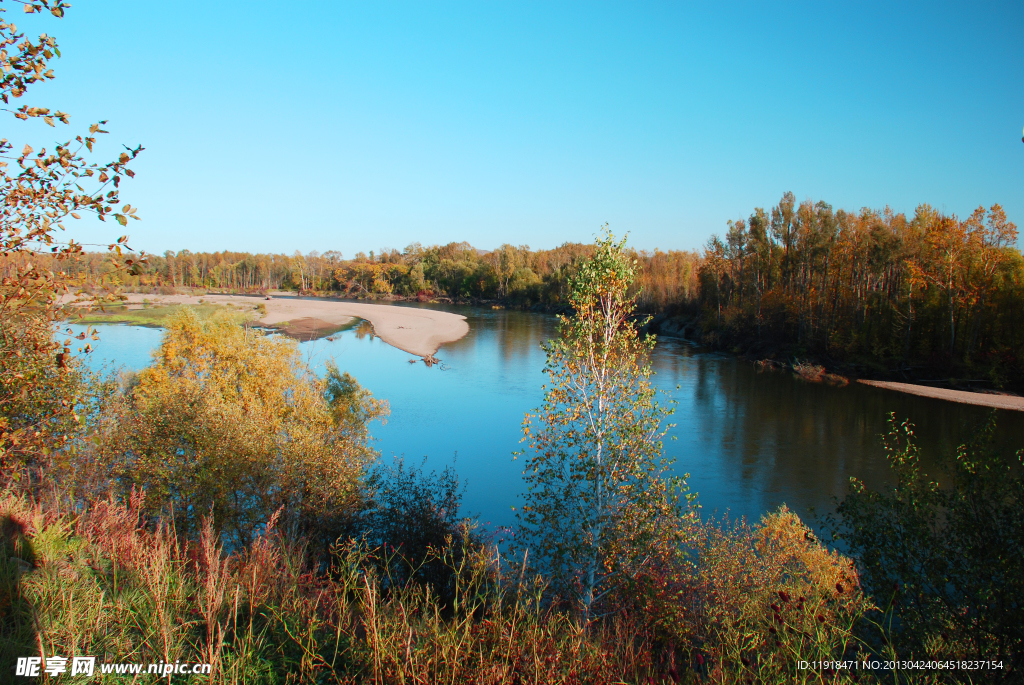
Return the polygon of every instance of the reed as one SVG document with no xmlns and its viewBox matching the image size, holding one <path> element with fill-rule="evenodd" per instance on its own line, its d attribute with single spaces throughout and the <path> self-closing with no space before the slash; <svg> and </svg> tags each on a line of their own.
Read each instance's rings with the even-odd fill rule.
<svg viewBox="0 0 1024 685">
<path fill-rule="evenodd" d="M 144 496 L 136 491 L 127 500 L 107 499 L 79 509 L 44 504 L 9 490 L 0 495 L 4 564 L 0 564 L 0 603 L 7 618 L 0 629 L 0 659 L 7 665 L 20 655 L 93 655 L 101 662 L 201 662 L 213 665 L 209 676 L 174 676 L 176 682 L 247 683 L 640 683 L 853 682 L 851 673 L 795 670 L 798 661 L 857 656 L 853 625 L 871 609 L 848 560 L 821 547 L 791 512 L 779 511 L 756 525 L 708 523 L 701 533 L 697 563 L 665 571 L 669 593 L 627 606 L 608 606 L 609 614 L 585 624 L 551 599 L 548 586 L 523 563 L 508 563 L 495 548 L 479 544 L 468 524 L 413 562 L 391 546 L 372 548 L 358 539 L 335 544 L 330 568 L 312 569 L 302 543 L 286 539 L 271 523 L 249 547 L 227 554 L 208 520 L 195 540 L 184 540 L 168 524 L 144 517 Z M 451 581 L 443 593 L 406 570 L 410 562 L 448 568 Z M 872 682 L 873 675 L 861 673 L 861 682 Z"/>
</svg>

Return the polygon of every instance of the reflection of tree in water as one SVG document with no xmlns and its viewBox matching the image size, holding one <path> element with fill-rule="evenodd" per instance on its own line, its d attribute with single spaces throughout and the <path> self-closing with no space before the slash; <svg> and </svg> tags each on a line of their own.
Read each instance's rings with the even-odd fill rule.
<svg viewBox="0 0 1024 685">
<path fill-rule="evenodd" d="M 741 360 L 699 354 L 677 347 L 672 350 L 659 350 L 655 365 L 662 388 L 680 381 L 684 386 L 674 394 L 681 402 L 676 418 L 678 423 L 692 422 L 693 437 L 677 429 L 678 436 L 689 439 L 702 456 L 697 467 L 693 454 L 682 455 L 696 475 L 710 466 L 722 476 L 729 492 L 739 485 L 743 500 L 725 505 L 744 510 L 773 508 L 784 501 L 803 515 L 811 505 L 821 511 L 831 507 L 831 496 L 845 493 L 850 476 L 857 476 L 871 488 L 884 487 L 891 482 L 889 468 L 881 448 L 880 435 L 887 430 L 886 419 L 890 411 L 915 423 L 924 471 L 935 468 L 936 457 L 957 447 L 988 414 L 986 409 L 889 392 L 854 384 L 841 388 L 796 380 L 791 373 L 774 371 L 758 372 L 754 366 Z M 1018 412 L 999 412 L 999 442 L 1014 449 L 1024 446 L 1024 416 Z"/>
<path fill-rule="evenodd" d="M 469 310 L 457 312 L 467 316 L 467 322 L 470 327 L 470 334 L 457 341 L 443 345 L 445 351 L 468 353 L 479 344 L 492 346 L 497 351 L 500 358 L 505 364 L 520 364 L 527 360 L 531 355 L 540 354 L 539 344 L 556 334 L 556 321 L 554 316 L 511 310 Z"/>
<path fill-rule="evenodd" d="M 518 311 L 499 311 L 496 319 L 494 332 L 504 362 L 509 363 L 520 361 L 538 352 L 540 343 L 545 341 L 557 334 L 557 322 L 556 317 Z"/>
<path fill-rule="evenodd" d="M 355 334 L 358 340 L 364 340 L 368 335 L 371 341 L 375 338 L 375 332 L 371 323 L 363 319 L 355 329 Z"/>
</svg>

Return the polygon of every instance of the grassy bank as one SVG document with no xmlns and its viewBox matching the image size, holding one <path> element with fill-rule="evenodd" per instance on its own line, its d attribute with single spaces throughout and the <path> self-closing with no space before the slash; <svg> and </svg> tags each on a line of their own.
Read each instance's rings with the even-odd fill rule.
<svg viewBox="0 0 1024 685">
<path fill-rule="evenodd" d="M 65 321 L 69 323 L 92 324 L 127 324 L 152 327 L 166 327 L 169 321 L 185 307 L 193 310 L 202 317 L 208 317 L 220 312 L 225 312 L 239 324 L 259 318 L 261 305 L 246 307 L 205 303 L 191 305 L 175 304 L 156 304 L 144 303 L 140 305 L 105 305 L 101 308 L 93 308 L 84 312 L 76 312 Z"/>
<path fill-rule="evenodd" d="M 868 606 L 843 558 L 806 541 L 806 531 L 792 514 L 780 511 L 753 527 L 708 527 L 702 536 L 704 564 L 671 582 L 675 599 L 626 607 L 585 627 L 544 598 L 544 584 L 520 566 L 505 566 L 495 550 L 479 544 L 463 526 L 420 560 L 406 558 L 394 547 L 371 548 L 353 539 L 335 544 L 329 570 L 308 567 L 303 547 L 270 526 L 250 547 L 228 555 L 208 524 L 194 541 L 182 541 L 171 527 L 143 516 L 143 497 L 100 501 L 73 515 L 8 491 L 0 494 L 4 554 L 0 564 L 0 602 L 7 618 L 0 629 L 0 655 L 5 665 L 25 655 L 94 655 L 100 662 L 211 663 L 213 673 L 194 682 L 239 683 L 309 682 L 328 683 L 588 683 L 752 682 L 791 683 L 853 682 L 848 676 L 796 668 L 797 661 L 836 658 L 856 652 L 850 627 Z M 389 572 L 425 564 L 441 569 L 448 582 L 432 587 Z M 670 622 L 657 627 L 651 616 Z"/>
</svg>

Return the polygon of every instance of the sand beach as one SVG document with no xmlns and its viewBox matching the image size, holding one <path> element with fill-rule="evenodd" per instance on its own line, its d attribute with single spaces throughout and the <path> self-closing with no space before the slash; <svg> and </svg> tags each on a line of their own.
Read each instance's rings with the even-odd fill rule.
<svg viewBox="0 0 1024 685">
<path fill-rule="evenodd" d="M 973 392 L 926 386 L 906 383 L 866 380 L 861 379 L 857 381 L 866 385 L 927 397 L 966 404 L 1009 410 L 1024 411 L 1024 397 L 1013 395 Z"/>
<path fill-rule="evenodd" d="M 269 299 L 257 296 L 208 294 L 200 296 L 139 294 L 129 293 L 127 302 L 129 306 L 143 303 L 196 305 L 205 303 L 256 307 L 263 304 L 267 313 L 257 320 L 260 325 L 276 328 L 301 339 L 317 338 L 317 331 L 342 326 L 357 317 L 371 322 L 377 336 L 394 347 L 424 358 L 433 356 L 442 345 L 458 340 L 468 334 L 469 328 L 464 316 L 438 310 L 313 298 L 300 298 L 290 294 L 274 295 Z"/>
</svg>

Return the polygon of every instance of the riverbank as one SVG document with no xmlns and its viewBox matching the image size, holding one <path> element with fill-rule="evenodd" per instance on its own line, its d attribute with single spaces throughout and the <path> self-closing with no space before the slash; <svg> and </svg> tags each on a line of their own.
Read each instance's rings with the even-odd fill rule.
<svg viewBox="0 0 1024 685">
<path fill-rule="evenodd" d="M 696 316 L 669 317 L 663 314 L 654 316 L 647 329 L 661 336 L 681 338 L 695 341 L 722 352 L 730 353 L 764 368 L 788 369 L 807 381 L 816 382 L 822 381 L 836 385 L 844 385 L 849 381 L 894 391 L 963 404 L 1024 412 L 1024 397 L 1011 393 L 996 391 L 974 391 L 945 386 L 926 385 L 910 382 L 883 380 L 886 376 L 897 377 L 901 375 L 898 369 L 882 369 L 880 365 L 866 372 L 864 368 L 850 363 L 838 363 L 812 356 L 799 361 L 781 350 L 761 348 L 744 349 L 716 344 L 715 336 L 706 337 Z M 875 378 L 858 378 L 862 375 L 873 376 Z M 791 363 L 783 360 L 792 359 Z"/>
<path fill-rule="evenodd" d="M 984 393 L 964 391 L 938 387 L 932 387 L 906 383 L 860 379 L 856 382 L 866 385 L 926 397 L 965 404 L 1017 411 L 1024 411 L 1024 397 L 992 393 Z"/>
<path fill-rule="evenodd" d="M 464 316 L 438 310 L 322 299 L 302 298 L 290 294 L 274 295 L 268 299 L 259 296 L 207 294 L 203 295 L 164 295 L 128 293 L 123 307 L 111 308 L 106 312 L 90 311 L 84 323 L 119 323 L 148 318 L 141 312 L 152 312 L 152 307 L 183 305 L 203 307 L 213 305 L 227 306 L 248 314 L 255 324 L 277 329 L 302 341 L 327 336 L 351 323 L 355 317 L 370 321 L 376 335 L 393 347 L 424 358 L 431 358 L 442 345 L 459 340 L 470 331 Z"/>
</svg>

